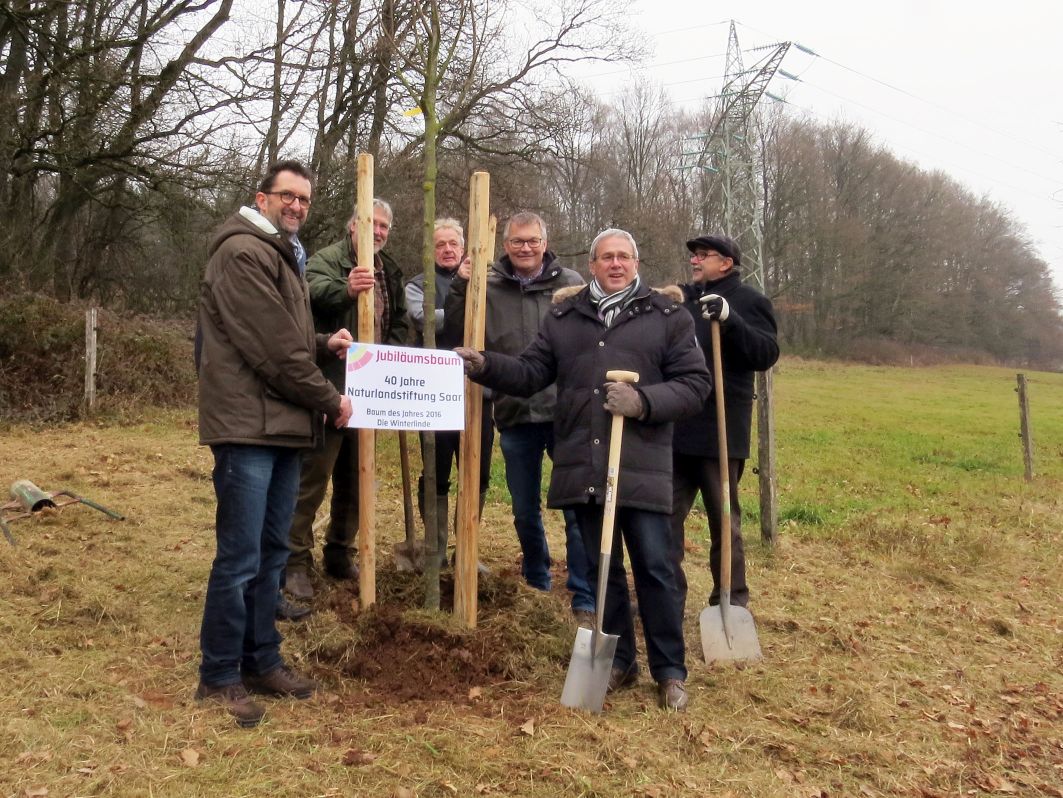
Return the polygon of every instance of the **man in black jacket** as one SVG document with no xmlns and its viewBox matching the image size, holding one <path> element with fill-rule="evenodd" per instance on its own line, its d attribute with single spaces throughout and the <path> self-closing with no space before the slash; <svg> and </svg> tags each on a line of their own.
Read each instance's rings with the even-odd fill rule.
<svg viewBox="0 0 1063 798">
<path fill-rule="evenodd" d="M 695 319 L 696 334 L 709 369 L 712 365 L 711 320 L 720 321 L 728 452 L 729 494 L 732 543 L 732 604 L 744 606 L 748 604 L 738 487 L 750 449 L 754 372 L 769 369 L 778 360 L 779 350 L 776 339 L 776 325 L 771 302 L 754 288 L 741 282 L 741 253 L 737 242 L 723 235 L 701 236 L 688 241 L 693 282 L 680 286 L 684 296 L 684 306 Z M 697 415 L 676 423 L 673 438 L 673 490 L 672 547 L 677 562 L 681 564 L 684 556 L 684 524 L 699 490 L 708 516 L 711 539 L 710 564 L 713 580 L 710 604 L 719 604 L 721 491 L 716 405 L 721 387 L 716 385 L 711 397 Z M 685 606 L 686 580 L 681 567 L 677 569 Z"/>
<path fill-rule="evenodd" d="M 681 712 L 688 704 L 681 601 L 669 527 L 672 498 L 671 422 L 695 412 L 708 401 L 710 377 L 695 341 L 692 321 L 676 302 L 650 290 L 639 280 L 637 246 L 629 233 L 612 228 L 599 234 L 590 247 L 591 284 L 551 307 L 534 341 L 517 357 L 462 348 L 455 350 L 466 360 L 466 371 L 478 382 L 514 396 L 528 396 L 552 384 L 557 384 L 557 406 L 553 415 L 554 459 L 547 506 L 575 511 L 591 567 L 591 589 L 596 590 L 606 484 L 611 415 L 627 416 L 617 489 L 616 534 L 613 541 L 604 610 L 604 632 L 619 636 L 608 689 L 632 686 L 638 677 L 633 622 L 621 541 L 626 545 L 633 574 L 651 674 L 658 685 L 659 706 Z M 640 374 L 638 385 L 604 380 L 609 370 L 629 370 Z"/>
</svg>

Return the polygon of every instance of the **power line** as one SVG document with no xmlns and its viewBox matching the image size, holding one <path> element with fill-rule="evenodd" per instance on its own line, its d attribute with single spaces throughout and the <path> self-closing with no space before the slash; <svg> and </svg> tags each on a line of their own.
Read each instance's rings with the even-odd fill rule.
<svg viewBox="0 0 1063 798">
<path fill-rule="evenodd" d="M 905 119 L 899 118 L 861 102 L 837 93 L 806 80 L 799 80 L 800 83 L 836 98 L 846 103 L 859 107 L 925 134 L 933 136 L 943 141 L 963 147 L 977 154 L 993 159 L 1006 166 L 1024 172 L 1042 180 L 1051 180 L 1053 179 L 1043 174 L 1005 160 L 996 155 L 915 124 Z"/>
<path fill-rule="evenodd" d="M 833 59 L 807 47 L 799 46 L 799 49 L 816 59 L 824 61 L 860 77 L 873 82 L 898 93 L 944 112 L 996 134 L 1038 150 L 1041 152 L 1058 158 L 1058 153 L 1047 149 L 1036 143 L 1020 137 L 1012 133 L 986 124 L 980 120 L 965 115 L 955 110 L 920 96 L 914 93 L 856 69 Z M 771 34 L 739 21 L 736 23 L 767 37 L 773 38 Z"/>
</svg>

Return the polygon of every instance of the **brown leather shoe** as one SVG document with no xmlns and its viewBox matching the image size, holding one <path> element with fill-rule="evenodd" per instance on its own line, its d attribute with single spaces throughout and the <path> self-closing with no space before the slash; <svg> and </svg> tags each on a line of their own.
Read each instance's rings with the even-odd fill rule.
<svg viewBox="0 0 1063 798">
<path fill-rule="evenodd" d="M 681 712 L 686 710 L 689 700 L 685 687 L 684 681 L 677 679 L 672 678 L 663 680 L 658 683 L 658 705 L 663 709 Z"/>
<path fill-rule="evenodd" d="M 607 686 L 607 692 L 611 693 L 618 690 L 634 686 L 638 680 L 638 670 L 637 666 L 633 665 L 626 670 L 622 668 L 614 666 L 611 670 Z"/>
<path fill-rule="evenodd" d="M 251 692 L 255 693 L 279 696 L 290 696 L 300 700 L 310 698 L 317 688 L 316 683 L 296 673 L 287 666 L 283 665 L 264 674 L 243 674 L 242 678 L 244 686 Z"/>
<path fill-rule="evenodd" d="M 302 568 L 291 568 L 286 571 L 285 580 L 285 591 L 294 598 L 299 600 L 306 601 L 312 599 L 314 595 L 314 591 L 310 581 L 308 572 Z"/>
<path fill-rule="evenodd" d="M 210 701 L 218 704 L 223 707 L 235 718 L 237 725 L 243 728 L 250 728 L 256 726 L 261 720 L 264 715 L 264 708 L 252 700 L 243 684 L 237 683 L 214 687 L 206 685 L 201 682 L 198 687 L 195 696 L 196 700 L 202 702 Z"/>
<path fill-rule="evenodd" d="M 275 613 L 275 619 L 282 620 L 299 621 L 309 616 L 312 612 L 311 608 L 291 602 L 281 593 L 278 597 Z"/>
</svg>

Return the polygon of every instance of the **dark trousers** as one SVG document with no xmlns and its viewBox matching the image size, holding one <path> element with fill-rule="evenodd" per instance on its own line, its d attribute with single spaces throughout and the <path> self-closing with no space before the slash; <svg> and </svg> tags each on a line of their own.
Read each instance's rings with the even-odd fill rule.
<svg viewBox="0 0 1063 798">
<path fill-rule="evenodd" d="M 666 678 L 686 679 L 682 608 L 677 572 L 682 570 L 672 555 L 668 514 L 618 507 L 606 589 L 603 623 L 603 632 L 619 635 L 613 666 L 626 670 L 637 668 L 633 619 L 623 553 L 625 544 L 630 559 L 640 615 L 646 640 L 647 659 L 652 677 L 659 682 Z M 590 585 L 596 596 L 603 516 L 603 506 L 586 504 L 572 507 L 576 515 L 590 565 L 589 576 Z"/>
<path fill-rule="evenodd" d="M 440 431 L 435 434 L 436 496 L 441 497 L 448 496 L 451 485 L 450 478 L 453 465 L 459 463 L 460 449 L 460 431 Z M 481 450 L 479 482 L 479 493 L 486 491 L 489 483 L 492 451 L 494 438 L 493 415 L 493 402 L 485 399 L 482 405 Z M 418 506 L 423 518 L 424 506 L 424 478 L 423 473 L 418 479 Z M 424 433 L 420 433 L 419 437 L 423 462 L 424 452 Z"/>
<path fill-rule="evenodd" d="M 357 537 L 359 521 L 358 473 L 358 429 L 336 429 L 330 424 L 326 424 L 322 442 L 318 447 L 303 453 L 299 481 L 298 497 L 290 531 L 290 547 L 289 568 L 309 570 L 313 564 L 314 533 L 313 523 L 331 477 L 333 490 L 331 495 L 330 516 L 324 548 L 325 561 L 333 563 L 336 568 L 350 562 L 357 550 Z"/>
<path fill-rule="evenodd" d="M 549 591 L 552 581 L 550 570 L 552 564 L 542 514 L 542 475 L 544 454 L 552 457 L 554 442 L 552 422 L 516 424 L 500 432 L 500 446 L 504 459 L 507 483 L 511 497 L 515 528 L 522 551 L 522 576 L 529 585 L 540 590 Z M 588 581 L 588 562 L 579 525 L 573 512 L 567 508 L 562 510 L 566 529 L 567 588 L 571 595 L 571 606 L 574 611 L 594 609 L 595 598 Z"/>
<path fill-rule="evenodd" d="M 719 459 L 673 453 L 673 513 L 671 519 L 673 558 L 681 566 L 685 552 L 685 522 L 699 491 L 708 517 L 711 543 L 709 560 L 713 583 L 709 604 L 718 604 L 720 588 L 720 563 L 722 539 L 720 526 L 722 510 Z M 731 604 L 744 607 L 748 605 L 749 596 L 746 580 L 738 486 L 744 470 L 745 460 L 729 459 L 729 470 L 731 538 Z M 684 611 L 687 591 L 687 583 L 681 567 L 677 568 Z"/>
</svg>

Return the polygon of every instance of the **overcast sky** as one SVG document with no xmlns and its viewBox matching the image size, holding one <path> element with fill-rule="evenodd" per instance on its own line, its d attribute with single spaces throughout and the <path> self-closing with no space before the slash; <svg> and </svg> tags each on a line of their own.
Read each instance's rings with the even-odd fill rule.
<svg viewBox="0 0 1063 798">
<path fill-rule="evenodd" d="M 719 89 L 725 63 L 729 19 L 735 19 L 742 49 L 788 40 L 816 52 L 816 57 L 791 48 L 781 68 L 801 78 L 796 82 L 777 75 L 768 90 L 787 99 L 793 112 L 808 112 L 819 121 L 845 119 L 858 123 L 898 156 L 928 169 L 941 169 L 976 193 L 1006 206 L 1020 220 L 1052 269 L 1057 289 L 1063 288 L 1063 51 L 1063 3 L 1053 0 L 1011 0 L 1005 4 L 972 0 L 895 0 L 889 3 L 826 0 L 822 2 L 707 0 L 634 0 L 632 21 L 645 35 L 650 57 L 635 72 L 664 87 L 674 104 L 693 108 Z M 603 94 L 618 91 L 634 77 L 629 71 L 598 65 L 588 81 Z M 760 54 L 745 53 L 746 66 L 756 61 Z"/>
</svg>

